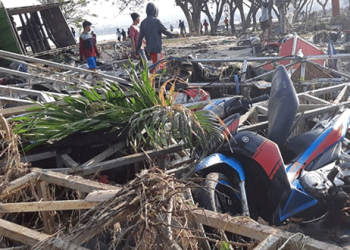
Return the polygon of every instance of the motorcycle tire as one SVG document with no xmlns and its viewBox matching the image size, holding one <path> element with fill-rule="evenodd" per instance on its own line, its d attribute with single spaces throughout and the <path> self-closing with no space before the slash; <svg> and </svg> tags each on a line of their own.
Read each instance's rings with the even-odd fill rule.
<svg viewBox="0 0 350 250">
<path fill-rule="evenodd" d="M 195 202 L 198 203 L 199 207 L 216 212 L 223 213 L 228 213 L 233 216 L 242 214 L 242 206 L 240 200 L 240 189 L 237 183 L 232 183 L 225 175 L 216 172 L 208 173 L 201 186 L 204 188 L 199 188 L 193 191 L 193 197 Z"/>
</svg>

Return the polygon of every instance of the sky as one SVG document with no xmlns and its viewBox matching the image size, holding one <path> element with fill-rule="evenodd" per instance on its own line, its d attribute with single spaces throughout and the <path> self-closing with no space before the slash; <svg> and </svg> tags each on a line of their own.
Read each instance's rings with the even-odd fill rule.
<svg viewBox="0 0 350 250">
<path fill-rule="evenodd" d="M 95 27 L 108 26 L 115 26 L 130 25 L 131 19 L 130 15 L 131 11 L 126 10 L 123 14 L 120 14 L 117 6 L 114 6 L 107 2 L 98 0 L 97 2 L 92 3 L 89 7 L 92 13 L 95 13 L 99 16 L 96 18 L 91 17 L 89 20 L 93 23 Z M 186 19 L 180 7 L 175 6 L 174 0 L 154 0 L 153 2 L 158 6 L 159 10 L 159 18 L 163 21 L 169 21 L 181 19 Z M 2 1 L 6 8 L 18 7 L 31 5 L 39 3 L 34 0 L 2 0 Z M 146 18 L 145 8 L 139 9 L 134 10 L 141 14 L 141 19 Z"/>
</svg>

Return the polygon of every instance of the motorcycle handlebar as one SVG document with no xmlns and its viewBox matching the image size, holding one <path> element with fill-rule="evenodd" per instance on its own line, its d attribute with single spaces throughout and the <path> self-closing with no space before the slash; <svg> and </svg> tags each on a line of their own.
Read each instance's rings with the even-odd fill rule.
<svg viewBox="0 0 350 250">
<path fill-rule="evenodd" d="M 252 104 L 268 100 L 269 99 L 269 95 L 266 94 L 258 97 L 256 97 L 251 99 L 251 102 Z"/>
</svg>

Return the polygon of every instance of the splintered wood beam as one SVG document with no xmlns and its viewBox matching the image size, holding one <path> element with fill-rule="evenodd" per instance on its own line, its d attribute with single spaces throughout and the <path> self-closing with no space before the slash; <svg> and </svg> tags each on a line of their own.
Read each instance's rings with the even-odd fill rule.
<svg viewBox="0 0 350 250">
<path fill-rule="evenodd" d="M 44 232 L 50 235 L 54 233 L 55 231 L 55 225 L 54 214 L 50 211 L 44 211 L 46 212 L 41 212 L 41 215 L 44 226 Z M 38 196 L 38 198 L 43 200 L 46 201 L 51 201 L 51 197 L 50 192 L 48 185 L 48 183 L 42 181 L 38 181 L 37 185 L 36 185 Z"/>
<path fill-rule="evenodd" d="M 0 200 L 2 200 L 11 195 L 29 186 L 35 182 L 39 175 L 40 174 L 36 173 L 32 172 L 11 182 L 0 194 Z"/>
<path fill-rule="evenodd" d="M 54 211 L 77 210 L 91 209 L 101 202 L 96 201 L 74 200 L 64 200 L 62 201 L 51 201 L 31 202 L 9 203 L 0 204 L 0 213 L 12 213 L 33 212 L 39 212 Z"/>
<path fill-rule="evenodd" d="M 2 219 L 0 219 L 0 235 L 32 247 L 39 243 L 39 242 L 43 241 L 49 237 L 49 235 L 42 233 L 36 231 L 19 225 Z M 57 249 L 72 250 L 89 250 L 89 249 L 72 244 L 69 243 L 62 240 L 57 239 L 55 242 L 53 247 Z"/>
<path fill-rule="evenodd" d="M 254 248 L 254 250 L 271 250 L 278 249 L 279 243 L 280 245 L 281 240 L 280 238 L 274 235 L 270 235 L 262 241 L 260 243 L 257 247 Z"/>
<path fill-rule="evenodd" d="M 303 118 L 308 118 L 315 117 L 319 115 L 325 114 L 330 112 L 334 112 L 343 106 L 346 107 L 350 107 L 350 101 L 346 101 L 348 102 L 344 102 L 337 105 L 331 105 L 324 107 L 318 108 L 311 110 L 305 111 L 303 114 Z M 257 131 L 263 129 L 267 129 L 268 127 L 268 121 L 264 121 L 264 122 L 257 123 L 252 125 L 243 126 L 238 129 L 238 131 Z M 300 114 L 302 113 L 297 113 Z"/>
<path fill-rule="evenodd" d="M 299 104 L 298 111 L 299 113 L 302 112 L 309 110 L 314 110 L 318 108 L 327 107 L 325 106 L 329 106 L 332 104 Z"/>
<path fill-rule="evenodd" d="M 50 184 L 53 184 L 76 190 L 83 191 L 81 192 L 89 193 L 95 190 L 119 190 L 120 188 L 118 187 L 85 179 L 79 176 L 66 175 L 61 173 L 44 170 L 43 169 L 33 168 L 34 169 L 30 169 L 35 173 L 38 174 L 38 178 L 42 181 L 44 181 Z"/>
<path fill-rule="evenodd" d="M 37 104 L 34 104 L 30 105 L 22 106 L 18 107 L 8 108 L 0 110 L 0 114 L 2 114 L 5 118 L 10 117 L 16 115 L 22 114 L 29 111 L 28 110 L 28 109 L 33 108 L 39 107 L 41 106 Z"/>
<path fill-rule="evenodd" d="M 339 84 L 341 85 L 337 85 L 324 88 L 313 90 L 305 93 L 307 94 L 315 96 L 318 96 L 324 94 L 332 93 L 332 92 L 340 90 L 344 88 L 344 86 L 348 85 L 350 84 Z"/>
<path fill-rule="evenodd" d="M 95 166 L 93 165 L 101 162 L 113 154 L 124 148 L 126 145 L 126 143 L 125 142 L 121 142 L 114 145 L 112 146 L 107 149 L 93 158 L 81 165 L 80 167 L 85 168 Z"/>
<path fill-rule="evenodd" d="M 348 85 L 346 85 L 341 91 L 335 100 L 334 103 L 337 104 L 344 100 L 344 99 L 348 99 L 344 97 L 346 97 L 349 95 L 346 95 L 348 91 Z"/>
<path fill-rule="evenodd" d="M 310 102 L 314 104 L 328 104 L 328 105 L 331 103 L 322 99 L 311 95 L 306 93 L 301 93 L 303 94 L 298 95 L 298 98 Z"/>
<path fill-rule="evenodd" d="M 150 158 L 152 159 L 156 157 L 163 156 L 164 156 L 171 153 L 175 153 L 180 151 L 184 149 L 182 145 L 175 145 L 177 146 L 173 146 L 160 150 L 153 150 L 147 151 L 144 153 L 139 153 L 122 157 L 115 159 L 99 163 L 92 166 L 83 168 L 81 167 L 73 169 L 72 169 L 71 173 L 75 172 L 84 176 L 87 175 L 95 173 L 101 171 L 109 170 L 110 169 L 114 169 L 135 163 L 148 160 Z"/>
<path fill-rule="evenodd" d="M 281 239 L 281 243 L 282 243 L 289 239 L 289 245 L 297 242 L 301 239 L 298 237 L 292 237 L 294 234 L 271 227 L 263 225 L 247 217 L 233 217 L 227 214 L 222 214 L 214 212 L 207 210 L 201 210 L 199 209 L 187 214 L 191 216 L 190 219 L 202 224 L 208 226 L 219 229 L 223 229 L 225 231 L 240 235 L 261 241 L 263 241 L 271 235 L 273 235 Z M 305 249 L 312 250 L 330 249 L 335 250 L 339 250 L 344 248 L 333 245 L 316 240 L 308 237 L 304 239 Z"/>
</svg>

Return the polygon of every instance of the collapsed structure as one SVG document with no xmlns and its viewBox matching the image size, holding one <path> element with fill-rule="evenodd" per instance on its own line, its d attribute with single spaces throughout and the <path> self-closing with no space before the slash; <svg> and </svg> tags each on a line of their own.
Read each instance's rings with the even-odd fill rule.
<svg viewBox="0 0 350 250">
<path fill-rule="evenodd" d="M 248 55 L 216 58 L 170 57 L 161 62 L 166 65 L 165 70 L 158 68 L 159 64 L 151 65 L 149 70 L 157 73 L 148 78 L 148 72 L 139 74 L 137 66 L 122 67 L 130 60 L 118 60 L 127 56 L 125 47 L 114 42 L 102 45 L 108 62 L 100 62 L 100 71 L 93 72 L 78 64 L 73 51 L 68 55 L 60 51 L 75 48 L 75 41 L 59 7 L 63 3 L 7 9 L 0 3 L 0 76 L 2 80 L 0 100 L 2 107 L 0 118 L 0 133 L 2 137 L 0 188 L 0 212 L 2 216 L 0 223 L 1 247 L 41 249 L 182 249 L 342 249 L 336 240 L 328 239 L 324 242 L 305 236 L 316 229 L 292 232 L 264 225 L 244 216 L 235 217 L 201 208 L 194 190 L 203 190 L 203 180 L 194 174 L 198 166 L 209 165 L 209 161 L 199 164 L 199 159 L 213 152 L 200 151 L 189 142 L 198 143 L 196 136 L 186 136 L 194 131 L 199 138 L 204 128 L 196 130 L 195 124 L 190 129 L 180 122 L 195 117 L 194 112 L 210 109 L 225 122 L 219 107 L 224 107 L 224 113 L 239 101 L 251 100 L 244 113 L 221 131 L 228 141 L 238 132 L 250 131 L 268 138 L 272 109 L 264 94 L 270 94 L 272 76 L 280 64 L 290 71 L 297 101 L 295 117 L 288 113 L 291 124 L 286 140 L 294 147 L 287 150 L 300 152 L 301 144 L 293 143 L 293 138 L 313 131 L 315 124 L 324 124 L 350 106 L 349 74 L 334 66 L 350 58 L 349 54 L 327 53 L 294 33 L 257 51 L 254 38 L 242 42 L 221 40 L 190 45 L 200 53 L 219 43 L 249 44 L 243 46 Z M 330 229 L 339 239 L 347 234 L 346 224 L 335 228 L 316 228 L 320 234 Z M 297 212 L 298 201 L 290 197 L 281 217 Z M 219 141 L 208 134 L 203 144 L 209 148 Z M 312 150 L 312 156 L 321 155 L 326 146 Z M 40 142 L 45 131 L 54 131 L 49 139 Z M 109 118 L 122 109 L 120 122 Z M 300 200 L 314 201 L 299 190 Z M 344 218 L 350 212 L 346 206 L 340 213 Z M 38 119 L 51 119 L 52 125 L 41 123 Z M 162 148 L 157 143 L 147 144 L 148 140 L 168 144 Z M 30 120 L 33 112 L 46 114 Z M 89 123 L 104 129 L 89 130 Z M 300 221 L 287 220 L 291 228 Z M 39 57 L 52 53 L 53 60 Z M 283 155 L 286 166 L 293 160 Z M 80 130 L 76 129 L 81 121 L 87 121 Z M 55 131 L 57 123 L 66 131 Z M 168 121 L 161 112 L 170 112 Z M 252 138 L 241 138 L 247 145 Z M 140 132 L 131 136 L 130 128 Z M 22 141 L 12 130 L 23 135 Z M 172 125 L 180 128 L 172 133 Z M 164 128 L 162 133 L 156 134 L 158 128 Z M 29 120 L 34 123 L 20 127 Z M 153 134 L 153 122 L 158 125 Z M 38 130 L 36 139 L 30 136 Z M 101 116 L 106 122 L 97 123 Z M 32 146 L 32 151 L 22 151 Z M 140 147 L 131 147 L 139 142 Z M 343 175 L 347 176 L 348 170 L 344 170 Z M 224 106 L 231 101 L 232 106 Z M 346 156 L 340 160 L 347 162 Z M 167 124 L 159 125 L 160 120 Z M 240 199 L 245 200 L 241 192 Z"/>
</svg>

